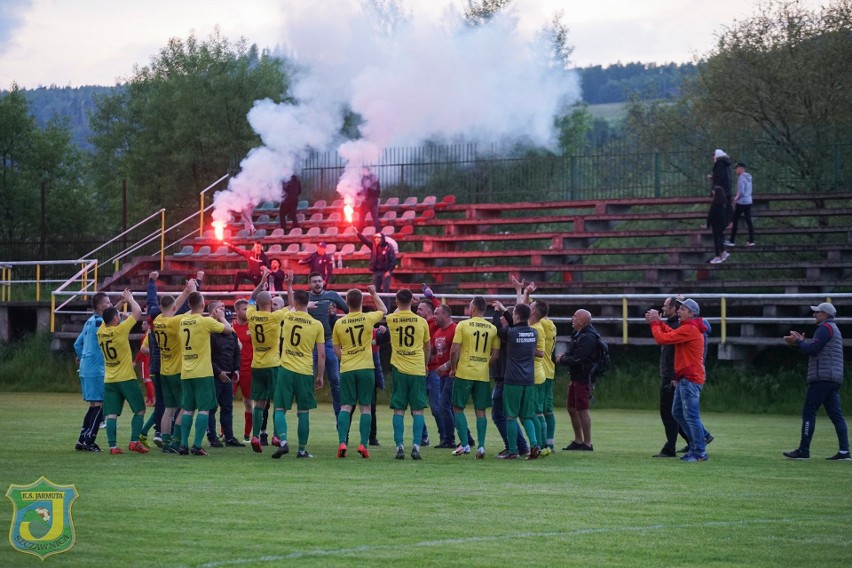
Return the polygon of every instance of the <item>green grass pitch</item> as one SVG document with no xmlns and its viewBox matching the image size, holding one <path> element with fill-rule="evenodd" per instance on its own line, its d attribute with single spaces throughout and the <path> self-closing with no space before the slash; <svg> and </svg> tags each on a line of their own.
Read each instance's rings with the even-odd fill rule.
<svg viewBox="0 0 852 568">
<path fill-rule="evenodd" d="M 352 448 L 349 457 L 337 460 L 333 415 L 327 404 L 312 414 L 311 460 L 296 460 L 294 451 L 280 460 L 271 460 L 269 448 L 259 455 L 246 448 L 210 449 L 210 457 L 164 455 L 155 448 L 148 455 L 74 452 L 73 447 L 85 408 L 77 395 L 15 394 L 0 396 L 0 481 L 4 495 L 10 484 L 28 485 L 42 475 L 58 484 L 75 484 L 80 496 L 72 508 L 77 540 L 73 550 L 41 560 L 14 551 L 6 538 L 0 546 L 0 566 L 188 566 L 394 566 L 849 566 L 852 558 L 852 462 L 825 462 L 837 449 L 833 427 L 820 413 L 809 463 L 785 460 L 780 452 L 795 448 L 799 433 L 799 417 L 710 413 L 703 418 L 716 439 L 708 448 L 711 462 L 690 464 L 650 458 L 663 444 L 662 428 L 657 412 L 593 410 L 594 453 L 562 452 L 537 461 L 504 462 L 491 457 L 502 448 L 496 429 L 489 423 L 488 460 L 450 456 L 450 450 L 423 448 L 423 461 L 394 461 L 390 410 L 380 408 L 379 437 L 383 445 L 363 461 Z M 557 445 L 569 443 L 570 424 L 565 410 L 558 410 Z M 0 509 L 0 528 L 8 531 L 12 504 L 5 498 Z M 129 436 L 128 411 L 119 421 L 119 440 L 125 449 Z M 410 448 L 410 417 L 406 417 L 406 446 Z M 243 416 L 238 402 L 237 430 L 241 432 Z M 434 433 L 434 422 L 427 412 L 427 424 Z M 104 431 L 98 441 L 106 446 Z"/>
</svg>

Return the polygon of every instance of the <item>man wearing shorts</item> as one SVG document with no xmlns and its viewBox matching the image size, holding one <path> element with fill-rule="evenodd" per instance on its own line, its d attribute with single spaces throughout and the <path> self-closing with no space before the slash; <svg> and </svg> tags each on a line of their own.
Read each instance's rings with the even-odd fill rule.
<svg viewBox="0 0 852 568">
<path fill-rule="evenodd" d="M 263 452 L 259 434 L 262 426 L 264 411 L 274 394 L 275 382 L 280 367 L 279 344 L 282 323 L 286 310 L 273 311 L 272 300 L 270 293 L 262 289 L 269 276 L 269 270 L 264 268 L 262 279 L 251 295 L 247 308 L 247 319 L 253 347 L 251 396 L 253 403 L 253 413 L 251 447 L 257 453 Z"/>
<path fill-rule="evenodd" d="M 345 458 L 347 449 L 347 440 L 351 419 L 351 414 L 356 404 L 360 405 L 360 444 L 357 451 L 364 459 L 369 457 L 367 446 L 370 434 L 371 418 L 370 410 L 374 395 L 375 386 L 374 365 L 372 353 L 372 329 L 387 313 L 387 308 L 376 292 L 376 286 L 372 285 L 367 288 L 377 309 L 371 312 L 362 312 L 363 295 L 360 290 L 352 289 L 347 292 L 346 301 L 349 313 L 338 320 L 334 326 L 332 336 L 334 351 L 340 362 L 340 412 L 337 423 L 339 440 L 338 458 Z"/>
<path fill-rule="evenodd" d="M 180 322 L 183 316 L 178 314 L 178 306 L 182 306 L 190 294 L 196 291 L 196 281 L 190 279 L 176 301 L 172 296 L 163 296 L 159 298 L 159 314 L 155 318 L 153 324 L 154 333 L 160 356 L 160 382 L 165 408 L 162 417 L 160 428 L 164 453 L 177 454 L 181 443 L 180 421 L 175 421 L 173 433 L 172 425 L 181 402 L 182 392 L 181 370 L 182 366 L 182 346 L 180 334 Z M 151 289 L 149 281 L 148 305 L 151 306 Z"/>
<path fill-rule="evenodd" d="M 200 445 L 207 431 L 209 409 L 216 407 L 216 396 L 211 355 L 211 333 L 233 333 L 232 329 L 225 318 L 223 304 L 212 311 L 209 317 L 203 317 L 205 303 L 203 295 L 199 292 L 192 292 L 188 297 L 191 313 L 180 320 L 181 345 L 183 354 L 181 373 L 182 387 L 181 410 L 181 445 L 178 452 L 182 455 L 191 454 L 201 456 L 208 455 Z M 195 436 L 192 448 L 188 447 L 189 435 L 193 422 L 194 411 L 199 411 L 195 423 Z"/>
<path fill-rule="evenodd" d="M 82 331 L 74 343 L 79 372 L 83 400 L 88 403 L 89 407 L 83 421 L 78 440 L 74 448 L 78 451 L 100 452 L 96 439 L 103 416 L 104 384 L 105 371 L 103 354 L 98 344 L 97 332 L 103 321 L 102 315 L 105 310 L 113 305 L 105 293 L 96 293 L 91 300 L 94 313 L 85 323 Z"/>
<path fill-rule="evenodd" d="M 307 313 L 308 292 L 300 290 L 292 293 L 292 272 L 289 272 L 285 280 L 295 311 L 285 311 L 279 374 L 274 395 L 275 412 L 273 420 L 280 440 L 278 449 L 273 453 L 272 458 L 277 459 L 289 452 L 286 412 L 291 409 L 294 398 L 297 404 L 298 434 L 298 447 L 297 458 L 309 458 L 313 456 L 306 451 L 310 430 L 309 411 L 317 407 L 314 391 L 322 388 L 325 360 L 325 352 L 323 346 L 325 342 L 322 324 Z M 316 348 L 318 355 L 316 372 L 313 367 L 313 353 Z"/>
<path fill-rule="evenodd" d="M 529 439 L 530 449 L 528 459 L 533 460 L 540 456 L 540 448 L 537 442 L 535 422 L 537 396 L 535 381 L 535 359 L 543 355 L 544 339 L 535 328 L 528 325 L 531 309 L 525 304 L 517 304 L 512 314 L 514 325 L 500 331 L 501 337 L 505 337 L 506 363 L 503 391 L 503 403 L 507 424 L 506 440 L 508 452 L 503 459 L 518 459 L 518 427 L 517 418 L 521 419 Z"/>
<path fill-rule="evenodd" d="M 468 439 L 469 429 L 464 410 L 468 400 L 472 397 L 476 418 L 478 448 L 476 454 L 476 459 L 483 459 L 485 454 L 485 443 L 487 424 L 486 411 L 491 405 L 490 366 L 499 356 L 500 343 L 495 326 L 483 318 L 487 305 L 484 297 L 476 296 L 469 305 L 470 319 L 458 323 L 455 331 L 451 353 L 450 367 L 455 377 L 452 393 L 454 419 L 460 442 L 453 455 L 464 455 L 470 453 L 470 445 L 461 445 Z"/>
<path fill-rule="evenodd" d="M 145 409 L 145 402 L 133 366 L 133 358 L 128 337 L 132 329 L 141 318 L 141 308 L 127 288 L 122 294 L 122 299 L 130 307 L 131 315 L 122 322 L 118 310 L 112 306 L 103 311 L 103 323 L 97 333 L 98 342 L 104 357 L 105 366 L 104 411 L 106 418 L 107 437 L 111 455 L 124 453 L 117 447 L 117 419 L 121 414 L 125 400 L 134 414 L 131 421 L 131 434 L 128 449 L 143 454 L 149 451 L 139 441 L 139 434 L 143 425 Z"/>
<path fill-rule="evenodd" d="M 396 459 L 403 460 L 405 456 L 404 439 L 404 416 L 406 410 L 410 404 L 413 421 L 413 438 L 411 456 L 413 460 L 420 460 L 421 456 L 419 451 L 425 422 L 423 410 L 427 405 L 427 394 L 426 383 L 427 363 L 431 355 L 429 326 L 426 320 L 411 311 L 412 293 L 409 289 L 403 288 L 396 293 L 397 311 L 387 316 L 387 325 L 389 330 L 392 353 L 390 362 L 393 381 L 393 394 L 389 405 L 393 411 L 393 422 L 394 440 L 397 447 Z"/>
<path fill-rule="evenodd" d="M 247 445 L 250 441 L 250 435 L 252 431 L 253 413 L 253 406 L 251 398 L 251 389 L 252 379 L 251 368 L 253 356 L 252 340 L 249 331 L 247 316 L 248 299 L 239 299 L 234 303 L 235 320 L 232 326 L 241 346 L 240 353 L 240 359 L 239 380 L 233 384 L 235 396 L 238 390 L 242 395 L 244 406 L 244 435 L 243 440 Z"/>
<path fill-rule="evenodd" d="M 572 318 L 572 326 L 574 330 L 568 351 L 560 356 L 559 362 L 568 366 L 570 374 L 570 381 L 568 390 L 567 407 L 572 424 L 574 435 L 574 440 L 562 450 L 575 451 L 593 451 L 591 436 L 591 420 L 589 412 L 592 383 L 592 371 L 597 345 L 598 332 L 591 323 L 591 313 L 584 309 L 580 309 L 575 312 Z"/>
</svg>

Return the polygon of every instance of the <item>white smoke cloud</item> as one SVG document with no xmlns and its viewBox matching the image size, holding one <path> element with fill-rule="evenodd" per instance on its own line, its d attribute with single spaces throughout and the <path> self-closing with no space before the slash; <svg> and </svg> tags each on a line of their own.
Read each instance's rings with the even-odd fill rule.
<svg viewBox="0 0 852 568">
<path fill-rule="evenodd" d="M 511 10 L 478 27 L 464 26 L 459 8 L 463 2 L 399 2 L 393 26 L 377 26 L 375 15 L 356 2 L 327 2 L 320 0 L 298 0 L 287 3 L 286 55 L 302 69 L 293 92 L 299 105 L 276 105 L 269 101 L 257 102 L 248 117 L 265 146 L 252 151 L 241 164 L 241 172 L 215 199 L 214 218 L 226 219 L 228 209 L 239 210 L 242 203 L 279 199 L 281 181 L 295 170 L 299 155 L 307 147 L 322 150 L 335 148 L 348 164 L 337 190 L 344 196 L 354 194 L 359 186 L 361 165 L 375 163 L 384 147 L 417 145 L 428 139 L 459 139 L 490 142 L 523 139 L 538 145 L 555 147 L 554 116 L 581 97 L 576 74 L 549 66 L 548 47 L 534 31 L 544 25 L 550 15 L 529 8 L 531 4 L 522 0 Z M 353 141 L 338 140 L 342 109 L 348 107 L 361 116 L 361 139 Z"/>
</svg>

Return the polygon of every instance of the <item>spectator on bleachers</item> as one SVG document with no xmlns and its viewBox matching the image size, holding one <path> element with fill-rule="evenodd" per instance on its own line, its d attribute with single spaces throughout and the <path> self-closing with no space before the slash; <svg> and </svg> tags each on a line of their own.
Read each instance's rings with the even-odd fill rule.
<svg viewBox="0 0 852 568">
<path fill-rule="evenodd" d="M 738 229 L 740 217 L 744 217 L 748 230 L 748 239 L 746 246 L 754 246 L 754 228 L 751 216 L 752 200 L 752 175 L 746 171 L 746 165 L 742 162 L 738 162 L 735 167 L 735 171 L 737 175 L 737 191 L 734 197 L 734 208 L 733 223 L 730 240 L 723 243 L 727 246 L 735 246 L 735 241 Z"/>
<path fill-rule="evenodd" d="M 359 232 L 359 239 L 366 245 L 371 247 L 371 257 L 369 265 L 369 270 L 374 274 L 372 282 L 380 292 L 386 293 L 390 292 L 390 283 L 393 269 L 396 267 L 397 257 L 394 247 L 389 243 L 381 232 L 376 232 L 371 240 Z"/>
<path fill-rule="evenodd" d="M 380 224 L 378 211 L 379 199 L 381 192 L 380 183 L 377 176 L 367 167 L 362 168 L 361 188 L 356 195 L 360 200 L 357 229 L 362 232 L 366 222 L 366 214 L 369 212 L 372 218 L 373 224 L 378 233 L 380 229 Z"/>
<path fill-rule="evenodd" d="M 711 203 L 707 219 L 706 227 L 712 229 L 715 253 L 715 257 L 709 263 L 718 264 L 724 262 L 731 255 L 725 250 L 724 239 L 724 232 L 729 222 L 730 218 L 729 212 L 730 206 L 730 202 L 725 196 L 722 186 L 714 186 L 711 195 Z"/>
<path fill-rule="evenodd" d="M 270 272 L 270 277 L 272 285 L 270 291 L 271 292 L 281 292 L 286 291 L 285 280 L 285 274 L 281 267 L 281 262 L 276 257 L 269 260 Z"/>
<path fill-rule="evenodd" d="M 237 291 L 241 282 L 245 280 L 249 280 L 256 286 L 260 283 L 262 276 L 262 267 L 270 267 L 269 259 L 260 242 L 255 242 L 251 250 L 246 250 L 235 246 L 228 242 L 223 243 L 230 249 L 247 259 L 247 270 L 238 271 L 235 276 L 233 291 Z"/>
<path fill-rule="evenodd" d="M 322 275 L 324 287 L 330 285 L 333 272 L 334 263 L 333 256 L 327 253 L 327 246 L 325 242 L 320 242 L 316 251 L 312 253 L 307 257 L 299 261 L 299 264 L 309 264 L 309 274 L 316 273 Z"/>
<path fill-rule="evenodd" d="M 728 155 L 722 149 L 716 149 L 714 153 L 714 163 L 712 171 L 708 178 L 711 182 L 711 187 L 719 186 L 723 189 L 729 203 L 731 203 L 732 197 L 732 184 L 730 168 L 731 168 L 731 161 Z"/>
<path fill-rule="evenodd" d="M 294 229 L 299 226 L 297 216 L 297 212 L 299 197 L 301 193 L 301 184 L 299 179 L 294 173 L 288 180 L 282 183 L 282 198 L 279 209 L 279 220 L 281 228 L 286 232 L 288 229 L 286 220 L 288 216 L 292 221 Z"/>
</svg>

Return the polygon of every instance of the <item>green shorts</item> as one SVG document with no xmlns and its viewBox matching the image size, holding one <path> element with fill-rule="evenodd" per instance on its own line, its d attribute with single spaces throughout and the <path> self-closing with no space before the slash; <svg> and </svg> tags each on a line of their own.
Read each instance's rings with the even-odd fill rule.
<svg viewBox="0 0 852 568">
<path fill-rule="evenodd" d="M 282 408 L 289 411 L 295 398 L 298 410 L 308 410 L 317 408 L 317 405 L 314 393 L 314 377 L 310 375 L 304 375 L 296 373 L 285 368 L 281 368 L 277 377 L 274 398 L 274 409 Z"/>
<path fill-rule="evenodd" d="M 273 398 L 275 391 L 275 383 L 280 367 L 258 368 L 252 367 L 251 400 L 269 400 Z"/>
<path fill-rule="evenodd" d="M 349 371 L 340 374 L 340 390 L 339 398 L 341 406 L 370 405 L 373 403 L 375 392 L 375 375 L 373 369 L 363 369 L 361 370 Z"/>
<path fill-rule="evenodd" d="M 182 397 L 182 381 L 179 374 L 175 374 L 173 375 L 160 375 L 161 386 L 163 393 L 164 404 L 166 408 L 176 408 L 180 406 Z"/>
<path fill-rule="evenodd" d="M 452 397 L 452 406 L 464 409 L 467 403 L 468 399 L 472 397 L 474 409 L 480 410 L 492 407 L 490 381 L 473 381 L 456 377 L 453 384 Z"/>
<path fill-rule="evenodd" d="M 125 381 L 104 384 L 104 401 L 103 410 L 104 416 L 113 415 L 121 415 L 124 403 L 126 400 L 133 413 L 137 413 L 145 409 L 144 399 L 138 382 L 135 378 Z"/>
<path fill-rule="evenodd" d="M 508 384 L 503 386 L 503 400 L 504 412 L 507 417 L 526 419 L 531 419 L 535 416 L 536 392 L 538 385 L 510 385 Z"/>
<path fill-rule="evenodd" d="M 554 379 L 546 379 L 543 390 L 544 394 L 544 399 L 542 402 L 543 413 L 550 414 L 554 413 L 554 406 L 553 389 Z"/>
<path fill-rule="evenodd" d="M 217 407 L 217 402 L 215 390 L 214 378 L 211 376 L 183 380 L 181 406 L 184 411 L 207 411 Z"/>
<path fill-rule="evenodd" d="M 393 391 L 390 403 L 390 408 L 397 410 L 406 410 L 410 404 L 412 410 L 422 410 L 428 405 L 427 400 L 426 381 L 425 376 L 404 374 L 392 366 L 391 370 L 393 382 Z"/>
<path fill-rule="evenodd" d="M 544 412 L 545 402 L 547 394 L 547 386 L 548 382 L 546 379 L 545 382 L 535 385 L 535 408 L 536 414 L 543 414 Z"/>
</svg>

